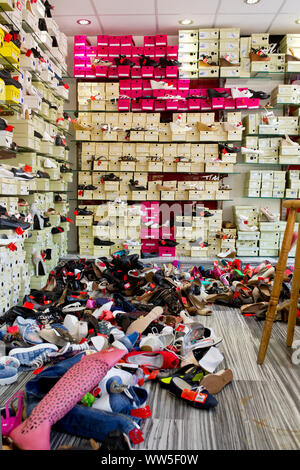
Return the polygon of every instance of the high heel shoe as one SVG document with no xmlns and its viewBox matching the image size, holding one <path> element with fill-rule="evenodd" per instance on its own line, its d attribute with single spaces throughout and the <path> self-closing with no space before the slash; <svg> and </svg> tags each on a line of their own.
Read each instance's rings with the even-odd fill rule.
<svg viewBox="0 0 300 470">
<path fill-rule="evenodd" d="M 46 274 L 46 270 L 45 263 L 42 257 L 40 252 L 36 251 L 35 250 L 32 254 L 32 259 L 36 269 L 36 276 L 42 276 Z"/>
<path fill-rule="evenodd" d="M 34 203 L 30 205 L 30 211 L 33 217 L 34 222 L 33 229 L 36 230 L 43 230 L 44 226 L 44 221 L 39 211 Z"/>
</svg>

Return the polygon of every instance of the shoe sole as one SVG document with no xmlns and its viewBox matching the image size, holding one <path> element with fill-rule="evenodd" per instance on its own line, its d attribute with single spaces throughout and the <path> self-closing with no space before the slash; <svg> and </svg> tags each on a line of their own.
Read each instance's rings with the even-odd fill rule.
<svg viewBox="0 0 300 470">
<path fill-rule="evenodd" d="M 43 343 L 43 345 L 36 345 L 32 347 L 28 348 L 18 348 L 14 349 L 9 352 L 9 356 L 10 356 L 14 357 L 15 355 L 24 353 L 25 352 L 39 350 L 54 349 L 52 350 L 57 351 L 58 349 L 56 345 L 48 343 L 48 344 Z"/>
<path fill-rule="evenodd" d="M 17 381 L 18 377 L 18 374 L 15 375 L 11 377 L 0 379 L 0 386 L 5 385 L 9 385 Z"/>
<path fill-rule="evenodd" d="M 226 369 L 222 374 L 217 374 L 219 373 L 213 374 L 215 373 L 206 375 L 202 380 L 201 379 L 200 385 L 204 387 L 210 394 L 215 394 L 220 392 L 228 383 L 232 382 L 233 378 L 233 374 L 231 370 L 230 369 Z"/>
</svg>

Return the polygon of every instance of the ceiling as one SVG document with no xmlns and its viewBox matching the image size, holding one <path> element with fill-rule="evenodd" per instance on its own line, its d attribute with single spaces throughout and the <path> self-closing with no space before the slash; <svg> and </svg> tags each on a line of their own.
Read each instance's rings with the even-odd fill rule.
<svg viewBox="0 0 300 470">
<path fill-rule="evenodd" d="M 211 28 L 232 27 L 240 27 L 242 36 L 253 33 L 269 32 L 273 34 L 300 33 L 300 25 L 295 24 L 295 20 L 300 18 L 300 0 L 261 0 L 257 5 L 248 5 L 242 0 L 114 0 L 110 2 L 106 0 L 49 0 L 54 7 L 52 15 L 56 20 L 61 30 L 68 36 L 73 36 L 77 34 L 85 34 L 90 37 L 103 34 L 120 35 L 130 34 L 135 35 L 149 35 L 160 34 L 177 35 L 178 29 L 189 29 L 203 27 Z M 177 22 L 185 18 L 192 19 L 194 23 L 190 26 L 182 26 Z M 91 25 L 81 26 L 75 22 L 82 18 L 91 20 Z"/>
</svg>

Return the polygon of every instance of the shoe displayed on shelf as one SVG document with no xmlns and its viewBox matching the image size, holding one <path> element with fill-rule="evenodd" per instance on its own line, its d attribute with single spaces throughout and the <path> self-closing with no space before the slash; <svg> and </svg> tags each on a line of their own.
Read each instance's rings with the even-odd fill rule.
<svg viewBox="0 0 300 470">
<path fill-rule="evenodd" d="M 208 88 L 207 91 L 208 95 L 210 99 L 213 98 L 217 98 L 219 97 L 224 98 L 228 98 L 230 95 L 226 92 L 220 92 L 215 89 L 212 89 Z"/>
<path fill-rule="evenodd" d="M 107 240 L 102 240 L 97 237 L 94 237 L 94 245 L 99 246 L 113 246 L 115 243 L 111 241 Z"/>
<path fill-rule="evenodd" d="M 250 154 L 263 155 L 264 151 L 260 149 L 261 150 L 255 149 L 253 149 L 245 147 L 241 147 L 241 153 L 244 154 Z"/>
<path fill-rule="evenodd" d="M 249 89 L 241 89 L 232 87 L 231 90 L 231 94 L 233 99 L 242 98 L 252 98 L 253 94 Z"/>
<path fill-rule="evenodd" d="M 234 258 L 236 257 L 236 253 L 235 249 L 231 248 L 228 248 L 228 249 L 218 254 L 217 255 L 218 258 Z"/>
<path fill-rule="evenodd" d="M 150 82 L 152 90 L 158 89 L 167 90 L 172 90 L 177 88 L 172 84 L 166 83 L 168 82 L 162 81 L 150 80 Z"/>
<path fill-rule="evenodd" d="M 252 98 L 257 99 L 265 100 L 270 98 L 270 94 L 266 93 L 262 91 L 255 91 L 251 89 L 249 89 L 249 92 L 252 93 Z"/>
<path fill-rule="evenodd" d="M 290 137 L 286 134 L 285 137 L 285 139 L 282 138 L 281 141 L 281 145 L 284 146 L 292 146 L 299 147 L 300 145 L 298 142 L 296 142 L 292 141 Z"/>
<path fill-rule="evenodd" d="M 265 52 L 263 48 L 259 49 L 257 49 L 251 48 L 251 50 L 249 54 L 250 60 L 252 62 L 266 61 L 270 61 L 271 59 Z"/>
<path fill-rule="evenodd" d="M 238 62 L 232 62 L 231 58 L 227 53 L 225 56 L 220 58 L 219 60 L 220 64 L 220 67 L 239 67 L 240 65 L 240 63 Z"/>
<path fill-rule="evenodd" d="M 156 67 L 155 68 L 160 66 L 160 63 L 149 57 L 140 54 L 139 57 L 140 57 L 139 62 L 141 67 L 145 66 L 149 67 L 148 66 Z"/>
<path fill-rule="evenodd" d="M 13 173 L 13 177 L 18 180 L 23 181 L 32 180 L 36 177 L 35 176 L 21 168 L 11 168 L 11 172 Z"/>
<path fill-rule="evenodd" d="M 274 222 L 279 220 L 280 219 L 280 215 L 279 214 L 275 214 L 271 212 L 269 207 L 262 207 L 261 206 L 260 211 L 266 217 L 269 222 Z"/>
<path fill-rule="evenodd" d="M 204 54 L 203 54 L 199 56 L 199 58 L 198 63 L 199 67 L 213 67 L 219 65 L 214 61 L 212 61 L 212 57 Z"/>
<path fill-rule="evenodd" d="M 180 67 L 182 64 L 177 60 L 173 59 L 169 59 L 165 57 L 161 57 L 163 58 L 160 58 L 159 65 L 161 68 L 165 68 L 169 66 L 175 66 Z"/>
<path fill-rule="evenodd" d="M 133 62 L 125 56 L 121 55 L 118 56 L 120 57 L 113 59 L 115 60 L 115 64 L 118 66 L 126 65 L 132 67 L 136 64 Z"/>
<path fill-rule="evenodd" d="M 291 48 L 289 48 L 289 50 L 290 54 L 285 54 L 285 62 L 287 62 L 300 61 L 300 58 L 296 57 L 293 49 Z"/>
<path fill-rule="evenodd" d="M 258 227 L 254 225 L 250 226 L 249 224 L 249 220 L 247 217 L 243 216 L 240 215 L 238 218 L 238 230 L 240 231 L 247 232 L 251 232 L 258 231 Z"/>
<path fill-rule="evenodd" d="M 220 144 L 220 143 L 218 144 L 219 148 L 219 152 L 223 154 L 230 153 L 238 153 L 240 152 L 240 148 L 236 147 L 230 147 L 229 145 L 225 144 Z"/>
</svg>

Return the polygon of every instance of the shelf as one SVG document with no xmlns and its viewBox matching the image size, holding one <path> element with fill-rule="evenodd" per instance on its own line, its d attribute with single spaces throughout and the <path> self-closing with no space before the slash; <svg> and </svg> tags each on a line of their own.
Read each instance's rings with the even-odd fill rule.
<svg viewBox="0 0 300 470">
<path fill-rule="evenodd" d="M 125 174 L 132 173 L 142 173 L 149 174 L 147 173 L 156 174 L 167 174 L 165 175 L 172 174 L 176 174 L 178 175 L 177 171 L 170 172 L 158 171 L 159 170 L 152 171 L 146 170 L 148 171 L 128 170 L 95 170 L 77 169 L 73 169 L 71 170 L 75 172 L 104 173 L 127 173 Z M 209 171 L 211 172 L 181 172 L 180 175 L 205 175 L 212 174 L 210 175 L 218 174 L 227 176 L 232 175 L 238 175 L 242 173 L 238 172 L 219 172 L 215 171 L 213 172 Z"/>
<path fill-rule="evenodd" d="M 281 166 L 300 166 L 300 162 L 298 163 L 261 163 L 243 162 L 239 162 L 235 164 L 242 165 L 255 165 L 259 166 L 264 165 L 268 166 L 272 165 Z"/>
<path fill-rule="evenodd" d="M 167 203 L 165 202 L 173 203 L 188 202 L 192 204 L 192 203 L 199 202 L 223 202 L 234 201 L 231 199 L 225 199 L 227 200 L 221 199 L 214 199 L 184 200 L 157 200 L 151 199 L 152 202 L 158 202 Z M 69 200 L 93 202 L 105 202 L 110 201 L 112 200 L 88 199 L 74 198 L 70 198 Z M 126 202 L 145 202 L 141 200 L 130 199 L 126 199 Z"/>
<path fill-rule="evenodd" d="M 199 140 L 195 141 L 186 141 L 188 140 L 180 141 L 174 141 L 176 140 L 168 141 L 136 141 L 124 140 L 126 141 L 110 140 L 107 141 L 103 140 L 98 141 L 88 140 L 78 140 L 72 139 L 69 141 L 74 142 L 79 144 L 82 143 L 140 143 L 161 144 L 166 144 L 179 143 L 184 144 L 188 143 L 195 144 L 219 144 L 220 142 L 218 141 L 203 141 Z M 224 143 L 237 143 L 241 144 L 242 140 L 228 140 L 226 141 L 222 140 L 221 142 Z"/>
<path fill-rule="evenodd" d="M 242 196 L 238 196 L 242 198 L 253 199 L 272 199 L 280 201 L 281 200 L 295 200 L 295 198 L 281 197 L 283 198 L 267 197 L 256 197 Z"/>
</svg>

